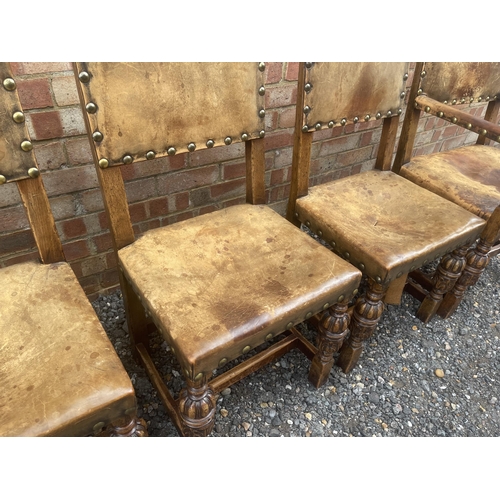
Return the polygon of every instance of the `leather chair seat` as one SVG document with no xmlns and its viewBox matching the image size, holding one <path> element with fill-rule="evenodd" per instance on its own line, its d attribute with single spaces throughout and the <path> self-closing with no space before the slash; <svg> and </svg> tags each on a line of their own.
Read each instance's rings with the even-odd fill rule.
<svg viewBox="0 0 500 500">
<path fill-rule="evenodd" d="M 477 216 L 487 220 L 495 209 L 500 203 L 500 149 L 488 146 L 478 145 L 472 145 L 445 152 L 413 157 L 410 162 L 401 168 L 400 174 L 415 183 L 459 205 Z"/>
<path fill-rule="evenodd" d="M 72 436 L 93 434 L 96 422 L 108 422 L 120 419 L 127 410 L 135 409 L 136 401 L 132 384 L 87 298 L 69 265 L 65 262 L 45 265 L 34 262 L 28 262 L 0 269 L 0 388 L 0 436 L 38 436 L 49 435 Z"/>
<path fill-rule="evenodd" d="M 120 266 L 157 326 L 175 353 L 186 375 L 192 377 L 200 373 L 208 373 L 314 314 L 335 303 L 341 295 L 350 298 L 359 284 L 361 273 L 266 206 L 245 204 L 235 206 L 168 226 L 151 230 L 118 252 Z"/>
<path fill-rule="evenodd" d="M 310 226 L 315 233 L 322 232 L 322 236 L 337 252 L 379 283 L 389 282 L 467 243 L 471 245 L 485 225 L 484 221 L 456 205 L 420 187 L 390 171 L 372 170 L 310 188 L 307 196 L 297 199 L 296 208 L 300 221 Z"/>
</svg>

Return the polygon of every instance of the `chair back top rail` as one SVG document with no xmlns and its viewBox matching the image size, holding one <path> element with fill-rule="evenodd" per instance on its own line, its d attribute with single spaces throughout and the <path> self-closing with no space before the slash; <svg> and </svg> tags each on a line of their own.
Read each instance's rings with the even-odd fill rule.
<svg viewBox="0 0 500 500">
<path fill-rule="evenodd" d="M 408 79 L 408 63 L 376 63 L 372 62 L 364 63 L 332 63 L 319 62 L 315 63 L 305 63 L 305 78 L 303 82 L 304 100 L 302 131 L 312 131 L 359 122 L 376 120 L 401 114 L 405 93 L 406 80 Z"/>
<path fill-rule="evenodd" d="M 101 167 L 118 165 L 240 142 L 264 136 L 265 124 L 264 120 L 265 112 L 264 63 L 101 63 L 75 63 L 77 84 L 98 162 Z"/>
</svg>

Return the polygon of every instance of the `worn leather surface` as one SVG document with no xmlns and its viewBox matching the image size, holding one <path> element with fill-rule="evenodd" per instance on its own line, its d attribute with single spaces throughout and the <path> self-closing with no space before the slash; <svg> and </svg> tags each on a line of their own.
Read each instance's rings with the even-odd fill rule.
<svg viewBox="0 0 500 500">
<path fill-rule="evenodd" d="M 473 241 L 485 225 L 484 221 L 452 203 L 420 187 L 392 172 L 373 170 L 310 188 L 308 195 L 297 200 L 296 207 L 301 223 L 309 223 L 314 232 L 321 230 L 327 243 L 335 242 L 335 250 L 345 257 L 349 251 L 348 260 L 358 267 L 363 264 L 365 273 L 374 279 L 379 277 L 382 283 L 387 283 L 398 277 L 399 273 L 405 274 L 465 243 Z"/>
<path fill-rule="evenodd" d="M 421 87 L 424 93 L 428 95 L 434 99 L 442 102 L 446 100 L 451 104 L 453 99 L 472 98 L 475 100 L 480 96 L 484 102 L 488 96 L 491 100 L 495 95 L 500 100 L 500 62 L 426 62 L 424 65 L 425 76 L 421 79 Z"/>
<path fill-rule="evenodd" d="M 97 105 L 97 113 L 88 114 L 92 131 L 99 130 L 104 136 L 103 141 L 95 144 L 98 158 L 107 158 L 111 164 L 120 164 L 124 155 L 130 155 L 136 160 L 145 160 L 146 153 L 151 150 L 156 152 L 157 157 L 165 156 L 168 148 L 172 146 L 179 152 L 185 152 L 189 143 L 194 142 L 197 150 L 206 148 L 207 139 L 212 139 L 216 145 L 224 145 L 224 139 L 231 136 L 233 143 L 241 142 L 241 134 L 245 132 L 255 139 L 264 128 L 264 118 L 259 117 L 259 111 L 265 107 L 264 96 L 259 95 L 258 90 L 264 83 L 264 73 L 258 69 L 258 63 L 131 63 L 114 63 L 90 62 L 77 64 L 78 71 L 87 70 L 91 77 L 89 83 L 79 83 L 85 98 L 85 104 L 92 102 Z"/>
<path fill-rule="evenodd" d="M 482 145 L 472 145 L 448 151 L 422 156 L 413 157 L 410 162 L 402 167 L 400 174 L 415 183 L 457 204 L 483 219 L 488 219 L 497 206 L 500 205 L 500 149 Z"/>
<path fill-rule="evenodd" d="M 148 232 L 132 244 L 118 251 L 121 266 L 167 341 L 174 349 L 183 369 L 191 378 L 201 372 L 207 373 L 217 368 L 222 357 L 230 360 L 239 356 L 245 346 L 255 347 L 263 343 L 269 333 L 278 334 L 284 331 L 290 322 L 294 324 L 303 321 L 308 313 L 316 314 L 328 302 L 331 306 L 340 296 L 351 297 L 359 282 L 361 273 L 266 206 L 245 204 L 232 207 Z"/>
<path fill-rule="evenodd" d="M 9 63 L 0 62 L 0 174 L 6 178 L 7 182 L 10 181 L 28 178 L 28 170 L 33 167 L 37 167 L 35 160 L 33 151 L 24 152 L 21 148 L 21 143 L 29 138 L 25 122 L 19 123 L 14 122 L 13 117 L 14 112 L 22 111 L 17 90 L 9 91 L 5 89 L 2 82 L 7 78 L 13 78 L 12 74 L 10 70 Z"/>
<path fill-rule="evenodd" d="M 45 265 L 29 262 L 0 269 L 0 388 L 0 436 L 86 435 L 93 433 L 93 426 L 100 421 L 108 424 L 136 405 L 132 384 L 89 302 L 70 267 L 67 263 Z"/>
<path fill-rule="evenodd" d="M 322 124 L 322 128 L 326 128 L 329 121 L 334 120 L 336 125 L 340 125 L 340 121 L 345 118 L 351 124 L 354 117 L 358 117 L 360 122 L 364 121 L 364 117 L 368 114 L 374 120 L 378 111 L 384 118 L 390 109 L 393 114 L 397 114 L 399 108 L 403 108 L 404 100 L 401 94 L 405 89 L 404 75 L 408 72 L 408 63 L 378 63 L 373 62 L 365 63 L 328 63 L 318 62 L 306 71 L 306 83 L 312 84 L 312 90 L 305 94 L 305 106 L 309 106 L 312 110 L 307 114 L 303 114 L 305 124 L 313 128 L 318 122 Z"/>
</svg>

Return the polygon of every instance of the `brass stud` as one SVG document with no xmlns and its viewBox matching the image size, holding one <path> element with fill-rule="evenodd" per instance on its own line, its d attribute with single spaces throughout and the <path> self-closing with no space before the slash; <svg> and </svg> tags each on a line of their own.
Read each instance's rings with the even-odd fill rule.
<svg viewBox="0 0 500 500">
<path fill-rule="evenodd" d="M 265 136 L 265 130 L 261 130 L 259 133 L 259 137 L 261 138 L 264 138 Z"/>
<path fill-rule="evenodd" d="M 263 86 L 261 86 L 258 91 L 259 95 L 264 96 L 265 94 L 265 87 Z"/>
<path fill-rule="evenodd" d="M 174 347 L 172 346 L 171 345 L 170 349 L 173 355 L 174 353 L 174 356 L 176 352 Z M 189 373 L 188 374 L 189 376 Z"/>
<path fill-rule="evenodd" d="M 454 124 L 458 122 L 458 119 L 455 117 L 452 118 L 452 123 L 454 123 Z"/>
<path fill-rule="evenodd" d="M 474 101 L 474 97 L 471 97 L 469 101 L 471 103 L 475 102 Z"/>
<path fill-rule="evenodd" d="M 101 158 L 98 163 L 100 168 L 107 168 L 109 165 L 109 163 L 107 159 L 105 158 Z"/>
<path fill-rule="evenodd" d="M 184 373 L 187 378 L 191 377 L 190 376 L 190 371 L 188 369 L 184 369 Z"/>
<path fill-rule="evenodd" d="M 172 156 L 176 154 L 176 148 L 174 147 L 169 147 L 167 150 L 167 154 L 170 156 Z"/>
<path fill-rule="evenodd" d="M 324 304 L 322 309 L 325 310 L 331 305 L 327 302 L 327 303 Z"/>
<path fill-rule="evenodd" d="M 12 117 L 15 123 L 23 123 L 25 120 L 25 116 L 23 112 L 18 111 L 13 113 Z"/>
<path fill-rule="evenodd" d="M 305 316 L 305 319 L 307 319 L 311 318 L 313 314 L 312 312 L 308 312 Z"/>
<path fill-rule="evenodd" d="M 400 278 L 401 277 L 403 273 L 402 272 L 398 272 L 400 273 L 397 273 L 396 278 Z"/>
<path fill-rule="evenodd" d="M 402 114 L 402 108 L 398 108 L 398 113 L 397 111 L 398 115 L 400 115 Z"/>
<path fill-rule="evenodd" d="M 21 143 L 21 149 L 26 152 L 28 152 L 32 150 L 33 148 L 33 146 L 31 142 L 27 140 L 26 140 Z"/>
<path fill-rule="evenodd" d="M 261 109 L 259 112 L 259 116 L 260 118 L 264 118 L 265 116 L 265 109 Z"/>
<path fill-rule="evenodd" d="M 487 130 L 486 129 L 482 129 L 480 133 L 482 136 L 483 134 L 483 136 L 487 134 Z"/>
<path fill-rule="evenodd" d="M 378 275 L 375 279 L 375 280 L 377 283 L 381 283 L 382 282 L 382 278 L 379 276 Z"/>
<path fill-rule="evenodd" d="M 298 218 L 299 218 L 299 216 L 298 212 L 295 212 L 295 217 Z"/>
<path fill-rule="evenodd" d="M 438 113 L 438 117 L 442 118 L 444 115 L 445 114 L 441 111 L 439 112 Z"/>
<path fill-rule="evenodd" d="M 448 104 L 448 101 L 446 100 L 443 101 L 444 104 Z"/>
<path fill-rule="evenodd" d="M 6 177 L 2 175 L 0 175 L 0 185 L 6 183 Z"/>
<path fill-rule="evenodd" d="M 11 91 L 15 90 L 16 88 L 16 83 L 14 79 L 10 78 L 7 78 L 3 80 L 3 85 L 6 90 Z"/>
<path fill-rule="evenodd" d="M 461 100 L 461 104 L 464 104 L 465 102 L 465 98 L 462 98 Z"/>
<path fill-rule="evenodd" d="M 294 323 L 293 322 L 289 322 L 286 326 L 286 328 L 287 330 L 293 327 Z"/>
<path fill-rule="evenodd" d="M 92 136 L 94 141 L 97 142 L 101 142 L 103 139 L 103 134 L 101 132 L 97 131 L 95 131 Z"/>
<path fill-rule="evenodd" d="M 32 178 L 38 178 L 40 174 L 39 170 L 38 169 L 33 167 L 28 170 L 28 175 Z"/>
<path fill-rule="evenodd" d="M 339 296 L 337 302 L 342 302 L 344 300 L 345 296 L 343 294 Z"/>
<path fill-rule="evenodd" d="M 311 222 L 310 221 L 306 221 L 306 226 L 310 228 L 311 226 Z"/>
<path fill-rule="evenodd" d="M 218 366 L 221 367 L 223 367 L 226 363 L 227 365 L 228 360 L 227 358 L 222 358 L 219 362 Z"/>
<path fill-rule="evenodd" d="M 313 63 L 311 62 L 306 62 L 305 65 L 306 68 L 309 69 L 312 67 Z"/>
<path fill-rule="evenodd" d="M 328 123 L 328 127 L 331 128 L 333 128 L 334 124 L 334 121 L 329 121 Z"/>
<path fill-rule="evenodd" d="M 274 334 L 270 333 L 266 335 L 265 340 L 268 341 L 272 340 L 273 336 L 273 335 Z"/>
<path fill-rule="evenodd" d="M 241 138 L 243 141 L 247 141 L 249 139 L 249 135 L 247 133 L 243 133 L 241 136 Z"/>
<path fill-rule="evenodd" d="M 188 144 L 187 148 L 189 152 L 194 152 L 196 148 L 196 147 L 195 143 L 192 142 Z"/>
<path fill-rule="evenodd" d="M 194 380 L 197 381 L 201 380 L 203 377 L 203 372 L 200 372 L 195 376 Z"/>
<path fill-rule="evenodd" d="M 365 265 L 362 263 L 360 263 L 359 266 L 358 266 L 360 270 L 364 271 L 365 269 Z"/>
<path fill-rule="evenodd" d="M 386 116 L 389 117 L 393 116 L 392 115 L 392 111 L 390 110 L 388 111 Z"/>
<path fill-rule="evenodd" d="M 246 346 L 242 349 L 242 354 L 246 354 L 251 350 L 251 346 L 248 345 Z"/>
<path fill-rule="evenodd" d="M 304 114 L 308 114 L 311 110 L 311 108 L 310 107 L 306 105 L 303 110 Z"/>
<path fill-rule="evenodd" d="M 487 96 L 486 99 L 486 101 L 489 101 L 490 100 L 490 96 Z"/>
<path fill-rule="evenodd" d="M 258 68 L 262 73 L 265 69 L 265 64 L 264 62 L 260 62 L 258 66 Z"/>
<path fill-rule="evenodd" d="M 336 242 L 332 240 L 330 243 L 332 247 L 335 247 L 336 246 Z"/>
<path fill-rule="evenodd" d="M 405 81 L 407 80 L 409 76 L 408 73 L 405 73 L 403 77 L 404 82 Z"/>
<path fill-rule="evenodd" d="M 365 115 L 364 119 L 365 121 L 369 121 L 370 117 L 370 115 L 368 114 L 366 115 Z"/>
<path fill-rule="evenodd" d="M 420 87 L 417 92 L 418 95 L 420 95 L 424 92 L 423 91 Z"/>
<path fill-rule="evenodd" d="M 482 97 L 478 97 L 477 101 L 478 99 L 478 102 L 480 102 L 482 101 Z"/>
<path fill-rule="evenodd" d="M 359 289 L 357 288 L 353 290 L 352 295 L 353 296 L 354 296 L 358 293 Z"/>
<path fill-rule="evenodd" d="M 381 114 L 382 113 L 378 112 L 376 114 L 376 119 L 380 119 L 381 118 Z"/>
<path fill-rule="evenodd" d="M 317 235 L 321 238 L 323 235 L 322 231 L 320 230 L 318 230 L 317 233 Z"/>
<path fill-rule="evenodd" d="M 342 126 L 345 126 L 347 122 L 348 121 L 344 118 L 343 118 L 340 123 L 341 123 Z"/>
<path fill-rule="evenodd" d="M 359 121 L 359 116 L 358 118 L 357 116 L 353 118 L 353 122 L 356 123 Z"/>
<path fill-rule="evenodd" d="M 403 91 L 402 93 L 401 91 L 400 97 L 401 99 L 405 97 L 406 93 Z"/>
<path fill-rule="evenodd" d="M 425 107 L 425 112 L 428 112 L 426 113 L 430 112 L 431 108 L 428 106 Z"/>
<path fill-rule="evenodd" d="M 472 124 L 470 123 L 467 124 L 467 129 L 470 129 L 468 130 L 472 129 Z"/>
<path fill-rule="evenodd" d="M 79 73 L 79 80 L 83 83 L 88 83 L 90 80 L 90 75 L 86 72 L 84 71 Z"/>
<path fill-rule="evenodd" d="M 316 122 L 315 128 L 317 131 L 321 129 L 321 124 L 319 121 L 317 124 Z"/>
<path fill-rule="evenodd" d="M 307 125 L 304 125 L 302 128 L 302 132 L 305 133 L 307 133 L 309 130 Z"/>
<path fill-rule="evenodd" d="M 97 107 L 95 103 L 91 102 L 90 102 L 85 106 L 88 113 L 91 114 L 95 113 L 97 111 Z"/>
<path fill-rule="evenodd" d="M 305 92 L 307 92 L 307 93 L 311 91 L 312 87 L 312 85 L 310 83 L 306 83 L 304 87 Z"/>
<path fill-rule="evenodd" d="M 155 156 L 155 152 L 151 150 L 146 153 L 146 157 L 149 161 L 150 160 L 154 159 L 156 155 Z"/>
<path fill-rule="evenodd" d="M 208 141 L 207 139 L 206 145 L 208 148 L 212 148 L 214 145 L 215 144 L 213 140 L 209 139 Z"/>
<path fill-rule="evenodd" d="M 93 426 L 93 430 L 96 432 L 98 432 L 102 430 L 105 426 L 105 423 L 103 422 L 99 422 Z"/>
<path fill-rule="evenodd" d="M 421 75 L 422 78 L 426 76 L 426 71 L 423 71 L 422 70 Z"/>
<path fill-rule="evenodd" d="M 452 100 L 452 105 L 455 105 L 457 102 L 457 100 L 455 99 Z"/>
<path fill-rule="evenodd" d="M 349 252 L 345 252 L 345 258 L 349 259 L 350 257 L 350 253 Z"/>
<path fill-rule="evenodd" d="M 228 138 L 227 136 L 224 140 L 224 142 L 226 145 L 230 145 L 232 142 L 232 138 L 228 136 Z"/>
<path fill-rule="evenodd" d="M 131 164 L 133 161 L 133 159 L 131 155 L 125 155 L 122 160 L 124 164 Z"/>
</svg>

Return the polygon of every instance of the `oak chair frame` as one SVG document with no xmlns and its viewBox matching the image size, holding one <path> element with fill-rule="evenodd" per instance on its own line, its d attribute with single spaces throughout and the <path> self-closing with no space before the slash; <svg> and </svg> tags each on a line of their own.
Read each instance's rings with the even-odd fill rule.
<svg viewBox="0 0 500 500">
<path fill-rule="evenodd" d="M 449 95 L 454 84 L 452 80 L 446 81 L 446 73 L 442 77 L 439 99 L 446 99 L 442 102 L 435 99 L 425 92 L 423 83 L 427 74 L 425 62 L 418 62 L 415 67 L 412 85 L 408 101 L 408 105 L 392 170 L 398 174 L 404 165 L 411 161 L 419 120 L 429 114 L 477 134 L 476 144 L 481 145 L 500 143 L 500 126 L 498 122 L 500 115 L 500 89 L 498 69 L 486 68 L 487 78 L 497 79 L 496 95 L 477 96 L 476 86 L 481 88 L 481 77 L 476 77 L 472 67 L 466 79 L 468 83 L 464 89 L 468 95 Z M 492 257 L 500 254 L 500 205 L 493 212 L 487 220 L 484 230 L 474 247 L 462 249 L 459 255 L 459 265 L 457 269 L 459 276 L 454 285 L 446 294 L 437 311 L 438 315 L 445 319 L 450 317 L 460 304 L 467 289 L 476 283 Z M 406 287 L 407 291 L 420 300 L 429 292 L 438 276 L 438 269 L 432 277 L 419 270 L 411 273 Z M 483 119 L 454 106 L 472 102 L 488 101 Z"/>
<path fill-rule="evenodd" d="M 2 111 L 1 122 L 8 146 L 3 151 L 2 160 L 7 157 L 8 165 L 2 164 L 6 169 L 0 174 L 0 184 L 15 182 L 38 250 L 40 266 L 66 262 L 62 244 L 58 234 L 48 198 L 42 179 L 25 122 L 25 117 L 17 91 L 17 85 L 12 75 L 9 63 L 0 63 L 0 92 L 8 92 L 2 99 L 6 107 Z M 124 411 L 118 420 L 103 422 L 95 421 L 94 428 L 90 427 L 91 435 L 108 436 L 147 436 L 146 423 L 137 417 L 137 408 L 135 406 Z M 92 409 L 82 407 L 79 415 L 80 421 L 71 423 L 62 428 L 47 428 L 42 435 L 61 435 L 66 433 L 80 435 L 88 427 L 85 423 L 92 419 Z M 72 384 L 71 377 L 61 377 L 59 384 L 67 386 L 67 391 L 71 390 Z M 115 402 L 110 400 L 107 406 L 119 405 Z M 123 373 L 128 377 L 122 365 Z M 23 264 L 13 264 L 18 267 Z M 75 317 L 75 323 L 79 320 Z"/>
<path fill-rule="evenodd" d="M 332 305 L 325 304 L 323 312 L 319 315 L 318 328 L 319 333 L 317 347 L 307 340 L 293 324 L 289 323 L 282 333 L 286 337 L 277 340 L 265 349 L 213 378 L 204 374 L 200 377 L 187 373 L 182 373 L 187 387 L 176 398 L 167 386 L 155 365 L 149 343 L 149 334 L 156 329 L 162 331 L 161 327 L 155 324 L 154 314 L 148 319 L 149 313 L 139 295 L 141 291 L 135 290 L 119 266 L 119 274 L 127 318 L 133 354 L 144 367 L 179 434 L 183 436 L 208 436 L 212 430 L 215 419 L 215 395 L 230 386 L 293 349 L 298 349 L 312 361 L 308 379 L 316 388 L 325 383 L 334 363 L 333 356 L 339 349 L 347 333 L 349 317 L 346 311 L 349 298 L 339 297 L 339 302 Z M 115 253 L 134 243 L 136 239 L 129 214 L 124 182 L 120 169 L 106 164 L 102 169 L 102 158 L 94 145 L 92 119 L 86 111 L 89 97 L 84 87 L 90 72 L 86 63 L 74 63 L 74 71 L 97 173 L 109 222 Z M 244 138 L 246 167 L 246 203 L 252 205 L 264 205 L 266 201 L 265 182 L 265 149 L 262 113 L 261 130 Z M 189 146 L 183 149 L 177 145 L 176 150 L 167 150 L 156 157 L 185 152 L 192 152 Z M 263 79 L 258 95 L 264 96 Z M 260 63 L 259 68 L 263 78 L 264 63 Z M 208 147 L 223 146 L 212 142 Z M 283 218 L 283 224 L 290 224 Z M 122 163 L 118 160 L 114 166 Z"/>
</svg>

